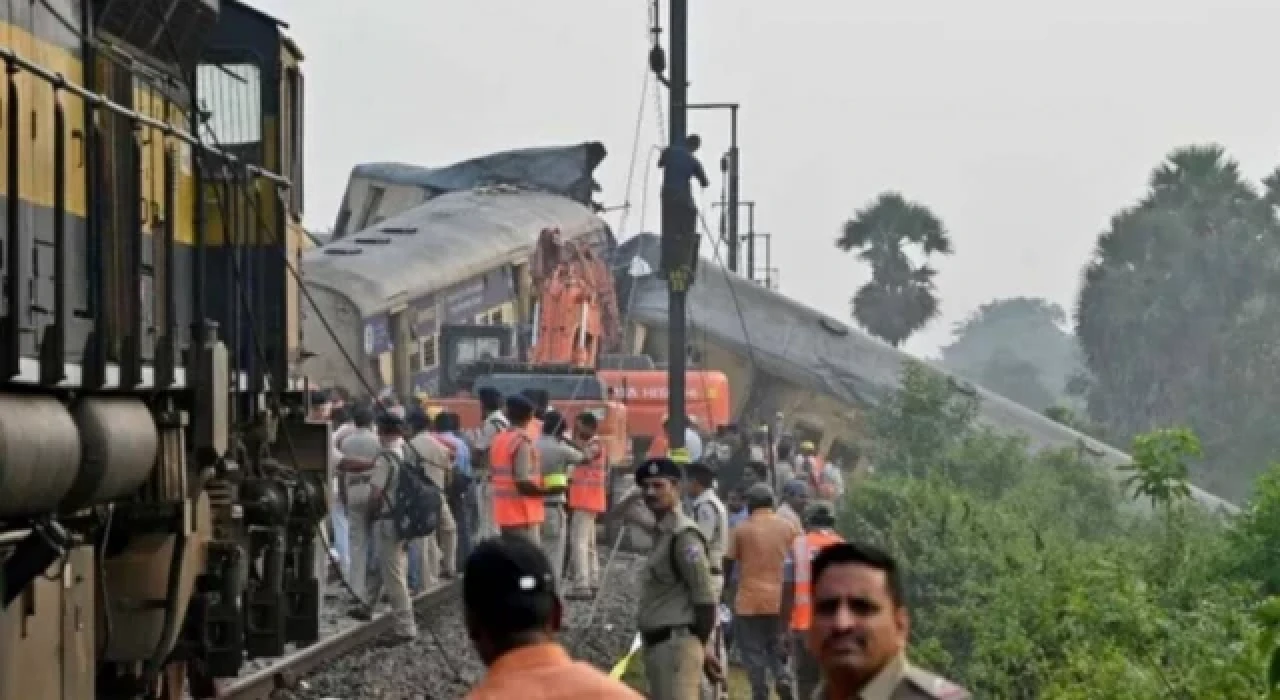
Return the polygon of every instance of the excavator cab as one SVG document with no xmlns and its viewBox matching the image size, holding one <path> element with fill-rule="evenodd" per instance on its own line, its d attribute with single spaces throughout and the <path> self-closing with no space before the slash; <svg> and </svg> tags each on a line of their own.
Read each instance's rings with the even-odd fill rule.
<svg viewBox="0 0 1280 700">
<path fill-rule="evenodd" d="M 598 434 L 605 446 L 610 467 L 627 467 L 631 462 L 631 453 L 627 435 L 627 408 L 623 403 L 610 400 L 608 389 L 593 369 L 564 364 L 527 364 L 512 359 L 512 328 L 504 326 L 445 325 L 440 329 L 441 367 L 439 396 L 419 399 L 423 407 L 430 415 L 445 410 L 458 414 L 463 428 L 478 428 L 483 417 L 477 394 L 482 388 L 493 388 L 505 397 L 532 389 L 541 389 L 548 393 L 551 406 L 561 413 L 570 424 L 583 412 L 593 413 L 598 421 Z"/>
</svg>

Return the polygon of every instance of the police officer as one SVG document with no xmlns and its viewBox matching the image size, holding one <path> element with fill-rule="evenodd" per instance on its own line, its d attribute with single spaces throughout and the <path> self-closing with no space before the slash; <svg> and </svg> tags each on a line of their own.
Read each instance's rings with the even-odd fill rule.
<svg viewBox="0 0 1280 700">
<path fill-rule="evenodd" d="M 904 587 L 897 563 L 890 555 L 871 546 L 846 542 L 827 545 L 812 561 L 813 611 L 806 644 L 821 668 L 822 680 L 812 700 L 968 700 L 972 697 L 967 690 L 941 677 L 912 666 L 906 656 L 909 619 L 904 600 Z"/>
<path fill-rule="evenodd" d="M 645 567 L 638 617 L 650 698 L 654 700 L 697 700 L 703 671 L 718 681 L 722 679 L 722 670 L 709 643 L 717 616 L 717 603 L 706 543 L 697 525 L 681 512 L 680 469 L 671 459 L 657 458 L 645 461 L 636 471 L 635 480 L 642 490 L 645 504 L 654 515 L 656 540 Z"/>
<path fill-rule="evenodd" d="M 707 542 L 714 592 L 717 600 L 723 600 L 724 578 L 724 562 L 729 540 L 729 527 L 727 510 L 714 490 L 715 470 L 703 461 L 695 461 L 687 467 L 689 478 L 686 483 L 686 490 L 691 503 L 690 508 L 692 518 L 698 526 Z M 718 624 L 711 640 L 721 669 L 727 660 L 727 651 L 724 643 L 723 624 Z M 708 682 L 702 686 L 702 698 L 718 697 L 720 691 Z"/>
</svg>

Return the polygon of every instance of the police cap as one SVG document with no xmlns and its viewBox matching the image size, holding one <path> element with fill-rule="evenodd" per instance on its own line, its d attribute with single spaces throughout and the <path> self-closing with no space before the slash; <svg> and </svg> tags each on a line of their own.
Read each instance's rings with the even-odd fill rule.
<svg viewBox="0 0 1280 700">
<path fill-rule="evenodd" d="M 522 423 L 534 415 L 534 405 L 527 397 L 517 394 L 506 396 L 506 412 L 509 419 L 514 422 Z"/>
<path fill-rule="evenodd" d="M 832 526 L 835 522 L 835 511 L 834 506 L 830 501 L 818 500 L 808 503 L 804 510 L 803 520 L 806 525 L 815 526 Z"/>
<path fill-rule="evenodd" d="M 687 466 L 688 472 L 691 477 L 705 476 L 706 477 L 714 478 L 716 474 L 716 469 L 707 463 L 700 461 L 694 461 Z"/>
<path fill-rule="evenodd" d="M 661 477 L 675 481 L 679 481 L 682 477 L 681 469 L 673 460 L 663 457 L 649 459 L 642 463 L 635 473 L 635 482 L 640 485 L 646 478 Z"/>
</svg>

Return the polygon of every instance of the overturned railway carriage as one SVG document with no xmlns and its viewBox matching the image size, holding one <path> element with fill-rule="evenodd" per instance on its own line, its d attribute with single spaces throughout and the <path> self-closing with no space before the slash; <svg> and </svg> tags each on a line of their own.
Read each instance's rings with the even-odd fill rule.
<svg viewBox="0 0 1280 700">
<path fill-rule="evenodd" d="M 434 170 L 398 166 L 359 166 L 353 174 L 342 210 L 360 210 L 359 220 L 372 223 L 352 233 L 340 225 L 334 240 L 303 255 L 308 299 L 302 305 L 307 359 L 302 367 L 308 379 L 357 391 L 392 387 L 403 397 L 423 393 L 434 396 L 458 382 L 450 373 L 471 361 L 525 356 L 532 339 L 534 256 L 539 239 L 547 230 L 558 231 L 561 240 L 581 242 L 606 259 L 615 245 L 612 233 L 591 202 L 592 172 L 603 157 L 603 146 L 591 143 L 570 147 L 509 151 Z M 542 173 L 524 181 L 521 173 Z M 376 193 L 393 189 L 393 198 Z"/>
<path fill-rule="evenodd" d="M 246 657 L 279 655 L 287 642 L 308 643 L 319 633 L 314 524 L 322 517 L 325 429 L 303 424 L 305 398 L 292 376 L 298 345 L 297 286 L 287 264 L 301 246 L 302 56 L 277 21 L 239 2 L 206 0 L 53 0 L 0 7 L 0 59 L 7 64 L 0 109 L 0 263 L 4 277 L 0 329 L 0 699 L 182 697 L 186 674 L 194 697 L 212 697 L 214 677 L 235 675 Z M 280 436 L 291 439 L 288 459 L 278 459 Z"/>
<path fill-rule="evenodd" d="M 863 422 L 866 410 L 897 389 L 906 354 L 851 327 L 704 260 L 688 299 L 689 353 L 696 362 L 727 374 L 734 402 L 733 413 L 745 425 L 773 423 L 780 414 L 783 418 L 782 428 L 793 433 L 798 440 L 812 440 L 828 461 L 839 460 L 847 469 L 860 463 L 866 427 Z M 997 430 L 1025 435 L 1033 449 L 1081 448 L 1096 456 L 1105 468 L 1129 463 L 1127 455 L 980 387 L 971 388 L 982 399 L 980 420 Z M 630 310 L 626 352 L 649 354 L 660 360 L 667 356 L 667 285 L 655 275 L 617 275 L 620 303 Z M 633 269 L 629 262 L 638 256 L 656 271 L 661 253 L 657 235 L 643 234 L 627 240 L 617 251 L 617 270 Z M 1212 494 L 1193 488 L 1195 499 L 1210 509 L 1231 511 L 1235 507 Z M 1118 479 L 1124 474 L 1110 470 Z"/>
</svg>

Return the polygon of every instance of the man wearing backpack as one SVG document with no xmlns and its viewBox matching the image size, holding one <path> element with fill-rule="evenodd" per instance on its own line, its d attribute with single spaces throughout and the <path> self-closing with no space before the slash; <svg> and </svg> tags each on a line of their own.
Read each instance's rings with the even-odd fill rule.
<svg viewBox="0 0 1280 700">
<path fill-rule="evenodd" d="M 377 418 L 378 434 L 384 449 L 374 460 L 370 475 L 371 487 L 370 503 L 371 531 L 380 579 L 375 585 L 371 586 L 363 605 L 350 613 L 355 619 L 370 620 L 384 590 L 388 594 L 393 616 L 393 643 L 401 643 L 416 639 L 417 631 L 407 583 L 407 541 L 400 536 L 396 520 L 391 517 L 394 512 L 399 471 L 405 468 L 403 451 L 405 426 L 403 420 L 383 410 Z"/>
<path fill-rule="evenodd" d="M 410 427 L 414 434 L 410 442 L 409 460 L 421 466 L 426 475 L 442 494 L 446 491 L 451 477 L 453 456 L 449 448 L 430 431 L 430 421 L 420 408 L 413 411 L 410 418 Z M 446 500 L 441 505 L 440 523 L 436 534 L 425 539 L 419 566 L 425 562 L 425 580 L 420 581 L 423 589 L 434 585 L 440 578 L 451 579 L 455 577 L 458 536 L 456 520 Z"/>
</svg>

